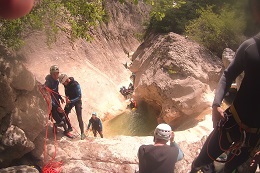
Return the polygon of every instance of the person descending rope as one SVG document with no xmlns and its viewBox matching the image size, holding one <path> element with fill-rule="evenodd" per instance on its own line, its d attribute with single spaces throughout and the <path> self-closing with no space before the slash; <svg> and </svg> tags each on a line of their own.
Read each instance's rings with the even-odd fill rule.
<svg viewBox="0 0 260 173">
<path fill-rule="evenodd" d="M 92 124 L 92 130 L 95 138 L 96 136 L 97 138 L 97 131 L 102 139 L 103 137 L 102 129 L 103 129 L 101 120 L 98 118 L 96 112 L 94 112 L 93 111 L 92 116 L 89 120 L 89 125 L 88 123 L 87 132 Z"/>
<path fill-rule="evenodd" d="M 66 98 L 66 105 L 64 109 L 67 116 L 68 116 L 71 111 L 72 108 L 75 107 L 77 117 L 79 124 L 79 125 L 81 132 L 81 140 L 85 139 L 86 137 L 84 133 L 84 124 L 82 118 L 82 103 L 81 96 L 82 98 L 81 89 L 79 84 L 73 77 L 69 77 L 65 74 L 61 74 L 59 77 L 59 82 L 63 84 L 64 86 Z M 72 128 L 71 126 L 67 127 L 72 130 Z"/>
<path fill-rule="evenodd" d="M 174 171 L 175 163 L 180 160 L 183 159 L 184 155 L 182 151 L 174 140 L 174 133 L 171 128 L 168 124 L 162 123 L 157 126 L 154 131 L 154 144 L 152 145 L 142 145 L 140 146 L 138 151 L 139 167 L 139 173 L 173 173 Z M 167 143 L 170 139 L 170 145 L 167 145 Z"/>
<path fill-rule="evenodd" d="M 64 135 L 70 138 L 72 138 L 74 137 L 70 134 L 68 129 L 67 126 L 70 126 L 71 128 L 71 125 L 69 121 L 68 122 L 64 111 L 60 106 L 60 100 L 63 104 L 65 102 L 59 94 L 58 89 L 59 83 L 58 79 L 59 75 L 59 69 L 57 65 L 54 65 L 50 67 L 50 74 L 48 74 L 45 78 L 45 86 L 49 88 L 51 91 L 51 101 L 52 105 L 51 114 L 52 118 L 55 120 L 54 127 L 52 128 L 57 128 L 57 126 L 60 126 L 64 128 Z"/>
<path fill-rule="evenodd" d="M 212 117 L 214 129 L 208 137 L 197 158 L 192 162 L 191 173 L 195 173 L 202 167 L 211 163 L 224 152 L 230 153 L 229 154 L 224 167 L 224 173 L 230 173 L 247 160 L 255 151 L 259 147 L 260 141 L 260 89 L 260 33 L 255 36 L 243 42 L 236 52 L 234 60 L 230 64 L 224 72 L 219 82 L 212 106 Z M 225 95 L 238 75 L 242 73 L 244 71 L 244 78 L 233 102 L 225 111 L 221 108 L 221 104 Z M 260 0 L 249 0 L 250 6 L 257 23 L 260 23 Z"/>
</svg>

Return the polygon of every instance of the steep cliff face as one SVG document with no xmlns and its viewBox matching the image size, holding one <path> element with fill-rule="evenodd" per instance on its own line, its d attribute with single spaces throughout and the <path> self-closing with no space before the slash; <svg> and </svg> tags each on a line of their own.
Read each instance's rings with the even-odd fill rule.
<svg viewBox="0 0 260 173">
<path fill-rule="evenodd" d="M 164 121 L 175 126 L 177 126 L 187 118 L 202 112 L 204 110 L 209 107 L 212 102 L 213 91 L 222 72 L 222 64 L 220 59 L 216 57 L 207 50 L 198 44 L 177 34 L 169 33 L 170 34 L 152 36 L 143 43 L 142 43 L 133 56 L 133 63 L 130 70 L 136 74 L 135 87 L 136 87 L 135 96 L 155 103 L 161 107 L 161 114 L 157 116 Z M 178 117 L 179 121 L 175 121 Z"/>
<path fill-rule="evenodd" d="M 106 2 L 106 7 L 109 17 L 109 22 L 104 24 L 92 31 L 93 41 L 87 42 L 81 39 L 72 43 L 64 33 L 60 33 L 57 42 L 49 48 L 45 43 L 45 38 L 44 33 L 35 33 L 26 39 L 26 44 L 18 54 L 21 58 L 27 68 L 35 75 L 36 79 L 43 83 L 45 77 L 49 72 L 49 67 L 54 64 L 59 65 L 61 73 L 65 73 L 69 76 L 73 76 L 81 85 L 83 96 L 83 119 L 87 120 L 90 116 L 91 112 L 95 111 L 103 119 L 109 118 L 123 112 L 127 105 L 124 100 L 119 91 L 120 87 L 129 84 L 131 72 L 124 67 L 123 64 L 130 61 L 128 57 L 127 53 L 134 51 L 138 47 L 139 43 L 135 34 L 143 31 L 143 22 L 147 16 L 148 12 L 147 7 L 142 3 L 135 5 L 130 3 L 120 4 L 118 1 L 110 0 Z M 64 96 L 63 87 L 60 85 L 60 93 Z M 72 116 L 72 121 L 74 121 L 75 116 Z"/>
<path fill-rule="evenodd" d="M 17 159 L 21 157 L 26 153 L 30 152 L 35 148 L 34 141 L 43 129 L 45 121 L 45 118 L 48 114 L 47 110 L 47 106 L 43 98 L 38 89 L 39 86 L 32 73 L 16 60 L 16 58 L 9 54 L 1 47 L 0 60 L 0 127 L 0 167 L 4 167 L 8 165 L 12 160 Z"/>
<path fill-rule="evenodd" d="M 47 104 L 38 89 L 38 82 L 45 83 L 45 77 L 49 72 L 50 66 L 55 64 L 59 66 L 61 73 L 65 73 L 73 77 L 80 83 L 83 95 L 83 119 L 86 123 L 93 111 L 97 112 L 99 117 L 103 119 L 110 118 L 120 113 L 124 112 L 127 106 L 119 90 L 122 85 L 129 85 L 131 71 L 125 69 L 123 65 L 126 61 L 129 61 L 127 54 L 135 50 L 139 44 L 135 34 L 143 31 L 143 22 L 147 16 L 149 10 L 142 2 L 137 5 L 129 3 L 121 4 L 115 0 L 107 0 L 106 7 L 109 16 L 109 20 L 108 24 L 104 24 L 92 31 L 93 41 L 89 43 L 82 39 L 72 42 L 68 39 L 64 33 L 60 33 L 57 42 L 50 47 L 45 43 L 46 38 L 44 33 L 40 32 L 32 33 L 25 41 L 25 46 L 15 55 L 9 55 L 1 47 L 0 64 L 0 127 L 1 131 L 0 140 L 0 167 L 5 167 L 13 160 L 21 157 L 35 148 L 34 155 L 39 157 L 42 153 L 43 145 L 42 137 L 37 136 L 43 129 L 48 114 Z M 76 113 L 72 111 L 70 118 L 75 129 L 79 131 Z M 60 85 L 60 94 L 64 95 L 63 86 Z"/>
</svg>

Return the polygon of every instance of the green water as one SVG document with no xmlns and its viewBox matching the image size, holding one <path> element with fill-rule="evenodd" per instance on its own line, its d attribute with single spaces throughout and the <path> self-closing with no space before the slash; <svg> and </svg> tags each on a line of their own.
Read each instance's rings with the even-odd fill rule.
<svg viewBox="0 0 260 173">
<path fill-rule="evenodd" d="M 157 122 L 156 117 L 157 117 L 159 112 L 157 111 L 151 106 L 146 103 L 142 102 L 144 103 L 139 103 L 137 109 L 135 110 L 130 110 L 120 115 L 109 121 L 104 123 L 104 134 L 107 136 L 125 135 L 128 136 L 144 136 L 153 135 L 153 132 L 156 126 L 157 126 Z"/>
</svg>

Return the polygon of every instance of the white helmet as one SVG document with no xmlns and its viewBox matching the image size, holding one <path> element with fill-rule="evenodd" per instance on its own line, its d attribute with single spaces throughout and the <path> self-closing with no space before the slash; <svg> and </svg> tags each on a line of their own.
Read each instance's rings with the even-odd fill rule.
<svg viewBox="0 0 260 173">
<path fill-rule="evenodd" d="M 61 74 L 59 77 L 59 82 L 63 84 L 65 81 L 66 83 L 66 81 L 69 77 L 65 74 Z"/>
<path fill-rule="evenodd" d="M 56 65 L 52 65 L 50 68 L 50 74 L 54 73 L 55 72 L 59 72 L 59 67 Z"/>
<path fill-rule="evenodd" d="M 155 139 L 162 139 L 168 141 L 170 139 L 171 135 L 172 131 L 171 133 L 172 130 L 170 126 L 168 124 L 162 123 L 163 124 L 159 124 L 156 128 L 154 132 L 154 135 Z"/>
</svg>

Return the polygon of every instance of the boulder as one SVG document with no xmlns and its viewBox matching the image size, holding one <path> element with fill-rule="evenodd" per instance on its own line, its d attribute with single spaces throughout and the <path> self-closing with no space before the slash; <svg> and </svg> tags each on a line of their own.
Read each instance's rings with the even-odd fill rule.
<svg viewBox="0 0 260 173">
<path fill-rule="evenodd" d="M 35 146 L 33 142 L 43 129 L 45 121 L 48 114 L 48 108 L 46 103 L 42 95 L 39 91 L 40 84 L 36 82 L 34 77 L 32 73 L 27 70 L 24 65 L 21 64 L 14 55 L 8 55 L 7 53 L 1 52 L 0 61 L 0 87 L 0 107 L 1 111 L 0 116 L 0 128 L 1 132 L 0 137 L 0 169 L 8 165 L 15 159 L 21 158 L 25 154 L 33 150 Z"/>
<path fill-rule="evenodd" d="M 210 106 L 213 100 L 213 92 L 220 77 L 223 68 L 221 60 L 206 49 L 198 44 L 179 35 L 170 32 L 169 34 L 157 35 L 147 39 L 136 51 L 133 56 L 133 63 L 129 70 L 136 74 L 135 84 L 135 97 L 150 101 L 155 103 L 161 107 L 161 112 L 159 116 L 163 121 L 176 126 L 175 119 L 185 119 L 188 117 L 198 114 Z"/>
<path fill-rule="evenodd" d="M 16 166 L 0 169 L 0 172 L 2 173 L 39 173 L 39 171 L 35 168 L 33 166 L 21 165 L 20 166 Z"/>
</svg>

